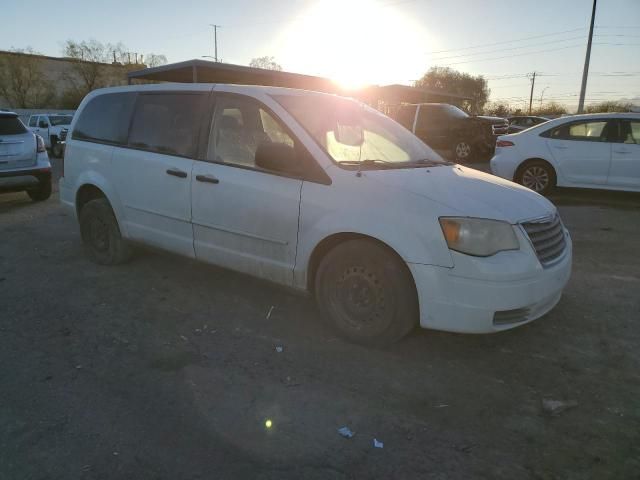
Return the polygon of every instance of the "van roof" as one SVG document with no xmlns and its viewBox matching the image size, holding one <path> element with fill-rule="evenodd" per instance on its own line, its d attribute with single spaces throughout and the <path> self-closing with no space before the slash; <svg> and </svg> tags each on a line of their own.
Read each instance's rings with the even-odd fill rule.
<svg viewBox="0 0 640 480">
<path fill-rule="evenodd" d="M 329 93 L 316 91 L 282 87 L 254 85 L 227 84 L 205 83 L 175 83 L 167 82 L 159 84 L 133 85 L 103 88 L 92 91 L 89 95 L 97 95 L 109 93 L 124 92 L 155 91 L 165 91 L 169 90 L 180 91 L 219 91 L 254 94 L 258 93 L 267 94 L 292 95 L 306 95 L 311 94 L 315 95 L 338 96 L 342 96 Z"/>
</svg>

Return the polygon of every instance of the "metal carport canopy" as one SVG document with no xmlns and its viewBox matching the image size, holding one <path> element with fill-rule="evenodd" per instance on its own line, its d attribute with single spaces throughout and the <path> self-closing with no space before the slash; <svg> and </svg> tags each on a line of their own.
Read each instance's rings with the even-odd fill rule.
<svg viewBox="0 0 640 480">
<path fill-rule="evenodd" d="M 130 85 L 135 80 L 143 80 L 188 83 L 213 83 L 276 86 L 312 90 L 334 93 L 342 91 L 331 79 L 288 72 L 270 70 L 217 62 L 195 59 L 181 62 L 129 72 L 128 77 Z"/>
</svg>

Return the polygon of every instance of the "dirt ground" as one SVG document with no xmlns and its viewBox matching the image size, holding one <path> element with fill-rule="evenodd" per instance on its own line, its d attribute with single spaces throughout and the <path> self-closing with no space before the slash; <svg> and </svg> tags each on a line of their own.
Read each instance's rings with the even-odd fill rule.
<svg viewBox="0 0 640 480">
<path fill-rule="evenodd" d="M 468 336 L 421 330 L 387 350 L 358 347 L 335 337 L 322 323 L 312 301 L 254 279 L 159 252 L 140 251 L 127 266 L 108 268 L 91 264 L 82 253 L 76 221 L 64 213 L 55 195 L 44 204 L 32 204 L 25 194 L 0 195 L 0 479 L 349 479 L 353 478 L 494 479 L 640 479 L 640 195 L 573 191 L 555 194 L 554 199 L 574 239 L 574 274 L 559 305 L 547 316 L 524 327 L 492 336 Z M 576 401 L 577 405 L 554 416 L 544 412 L 542 399 Z M 341 438 L 336 429 L 346 425 L 356 433 L 352 439 Z M 385 444 L 383 449 L 373 447 L 374 437 Z"/>
</svg>

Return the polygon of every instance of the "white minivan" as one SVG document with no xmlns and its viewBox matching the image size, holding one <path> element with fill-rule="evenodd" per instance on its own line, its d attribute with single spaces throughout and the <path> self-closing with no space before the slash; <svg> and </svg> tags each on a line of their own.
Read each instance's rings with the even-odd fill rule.
<svg viewBox="0 0 640 480">
<path fill-rule="evenodd" d="M 342 334 L 360 343 L 381 344 L 399 339 L 416 326 L 457 332 L 488 333 L 515 327 L 544 315 L 556 305 L 571 273 L 572 243 L 553 203 L 520 185 L 445 161 L 409 131 L 379 112 L 354 100 L 316 92 L 270 87 L 200 84 L 162 84 L 99 89 L 85 97 L 70 127 L 60 191 L 61 201 L 76 213 L 87 254 L 97 263 L 111 265 L 128 260 L 131 243 L 147 244 L 313 294 L 325 318 Z"/>
</svg>

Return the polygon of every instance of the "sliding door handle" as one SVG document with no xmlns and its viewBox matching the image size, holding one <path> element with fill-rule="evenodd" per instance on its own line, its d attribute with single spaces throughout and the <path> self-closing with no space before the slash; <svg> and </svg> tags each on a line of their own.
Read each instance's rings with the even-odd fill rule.
<svg viewBox="0 0 640 480">
<path fill-rule="evenodd" d="M 185 178 L 187 177 L 187 173 L 181 170 L 173 168 L 169 169 L 167 169 L 166 172 L 169 176 L 170 175 L 181 178 Z"/>
<path fill-rule="evenodd" d="M 220 180 L 210 175 L 196 175 L 196 180 L 200 182 L 216 184 L 218 184 Z"/>
</svg>

